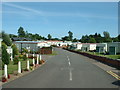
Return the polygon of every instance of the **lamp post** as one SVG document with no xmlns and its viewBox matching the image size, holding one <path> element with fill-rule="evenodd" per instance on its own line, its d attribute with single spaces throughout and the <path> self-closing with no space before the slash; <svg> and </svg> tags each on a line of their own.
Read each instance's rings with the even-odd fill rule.
<svg viewBox="0 0 120 90">
<path fill-rule="evenodd" d="M 22 42 L 21 44 L 21 55 L 22 53 Z"/>
</svg>

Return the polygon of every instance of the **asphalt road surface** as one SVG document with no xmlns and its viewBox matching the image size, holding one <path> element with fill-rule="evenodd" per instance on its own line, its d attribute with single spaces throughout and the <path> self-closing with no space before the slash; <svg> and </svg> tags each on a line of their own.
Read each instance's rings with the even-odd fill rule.
<svg viewBox="0 0 120 90">
<path fill-rule="evenodd" d="M 117 81 L 117 80 L 103 70 L 90 62 L 84 58 L 85 57 L 68 51 L 57 48 L 54 49 L 57 51 L 57 55 L 47 60 L 47 62 L 41 67 L 37 69 L 31 73 L 15 80 L 3 85 L 3 88 L 118 88 L 118 86 L 112 83 Z"/>
</svg>

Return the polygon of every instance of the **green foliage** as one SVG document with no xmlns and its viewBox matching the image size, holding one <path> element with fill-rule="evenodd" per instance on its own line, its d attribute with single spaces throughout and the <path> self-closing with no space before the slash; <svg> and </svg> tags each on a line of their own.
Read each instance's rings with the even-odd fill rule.
<svg viewBox="0 0 120 90">
<path fill-rule="evenodd" d="M 52 37 L 49 33 L 48 35 L 48 40 L 51 40 L 52 38 Z"/>
<path fill-rule="evenodd" d="M 119 33 L 118 37 L 119 43 L 120 41 L 120 35 Z"/>
<path fill-rule="evenodd" d="M 109 32 L 105 31 L 103 32 L 104 38 L 104 42 L 111 42 L 112 40 L 110 37 L 110 36 Z"/>
<path fill-rule="evenodd" d="M 18 57 L 14 57 L 13 61 L 15 66 L 15 64 L 18 64 L 19 58 Z"/>
<path fill-rule="evenodd" d="M 88 42 L 91 43 L 96 43 L 96 42 L 95 38 L 91 37 L 90 37 Z"/>
<path fill-rule="evenodd" d="M 25 55 L 23 55 L 23 59 L 24 61 L 27 60 L 27 56 Z"/>
<path fill-rule="evenodd" d="M 68 36 L 66 36 L 61 38 L 63 39 L 61 40 L 65 41 L 69 41 L 70 40 Z"/>
<path fill-rule="evenodd" d="M 12 45 L 13 53 L 13 59 L 15 56 L 16 55 L 20 54 L 19 53 L 19 51 L 16 45 L 14 44 Z"/>
<path fill-rule="evenodd" d="M 2 43 L 2 60 L 4 64 L 8 65 L 10 60 L 10 55 L 8 54 L 6 48 L 7 50 L 7 47 L 5 43 Z"/>
<path fill-rule="evenodd" d="M 23 53 L 28 53 L 28 50 L 24 48 L 22 50 Z"/>
<path fill-rule="evenodd" d="M 20 37 L 24 37 L 25 36 L 25 32 L 23 28 L 24 27 L 20 27 L 18 30 L 18 36 Z"/>
<path fill-rule="evenodd" d="M 8 34 L 7 34 L 3 31 L 2 33 L 2 37 L 3 41 L 7 46 L 11 46 L 12 42 Z"/>
<path fill-rule="evenodd" d="M 75 38 L 74 37 L 73 42 L 78 42 L 77 38 Z"/>
<path fill-rule="evenodd" d="M 70 41 L 72 41 L 73 37 L 73 33 L 70 31 L 68 32 L 69 36 L 68 36 Z"/>
</svg>

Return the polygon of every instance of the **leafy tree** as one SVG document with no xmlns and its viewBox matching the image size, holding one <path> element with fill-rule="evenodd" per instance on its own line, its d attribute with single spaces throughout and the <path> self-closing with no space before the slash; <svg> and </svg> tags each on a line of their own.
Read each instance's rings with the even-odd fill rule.
<svg viewBox="0 0 120 90">
<path fill-rule="evenodd" d="M 96 42 L 95 38 L 91 37 L 90 37 L 88 42 L 91 43 L 96 43 Z"/>
<path fill-rule="evenodd" d="M 73 37 L 73 33 L 70 31 L 68 32 L 69 36 L 68 36 L 70 41 L 72 41 Z"/>
<path fill-rule="evenodd" d="M 13 59 L 15 56 L 16 55 L 20 54 L 19 53 L 19 51 L 16 45 L 14 44 L 12 45 L 13 53 Z"/>
<path fill-rule="evenodd" d="M 2 37 L 3 41 L 7 46 L 11 46 L 12 42 L 8 34 L 7 34 L 3 31 L 2 33 Z"/>
<path fill-rule="evenodd" d="M 73 42 L 78 42 L 77 38 L 75 38 L 74 37 Z"/>
<path fill-rule="evenodd" d="M 49 33 L 47 37 L 48 37 L 48 40 L 51 40 L 52 38 L 52 37 Z"/>
<path fill-rule="evenodd" d="M 10 38 L 17 37 L 17 35 L 11 34 L 9 34 L 9 36 Z"/>
<path fill-rule="evenodd" d="M 24 27 L 20 27 L 18 30 L 18 36 L 21 37 L 25 37 L 25 32 L 23 28 Z"/>
<path fill-rule="evenodd" d="M 2 60 L 4 64 L 8 65 L 10 60 L 10 55 L 8 54 L 6 48 L 7 50 L 7 45 L 4 43 L 2 43 Z"/>
<path fill-rule="evenodd" d="M 120 33 L 118 36 L 118 40 L 120 43 Z"/>
<path fill-rule="evenodd" d="M 110 37 L 110 36 L 109 32 L 105 31 L 103 32 L 104 38 L 104 42 L 111 42 L 112 40 Z"/>
<path fill-rule="evenodd" d="M 69 37 L 67 36 L 61 38 L 63 39 L 61 40 L 65 41 L 69 41 Z"/>
<path fill-rule="evenodd" d="M 88 35 L 83 36 L 85 35 L 83 35 L 81 39 L 81 42 L 84 43 L 88 43 L 89 37 Z"/>
</svg>

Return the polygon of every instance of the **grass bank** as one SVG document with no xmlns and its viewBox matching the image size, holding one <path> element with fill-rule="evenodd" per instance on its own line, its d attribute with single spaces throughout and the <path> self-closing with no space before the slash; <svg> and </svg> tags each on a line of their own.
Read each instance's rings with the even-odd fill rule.
<svg viewBox="0 0 120 90">
<path fill-rule="evenodd" d="M 94 55 L 106 57 L 112 59 L 120 59 L 120 55 L 105 55 L 95 52 L 85 52 L 93 55 Z"/>
</svg>

